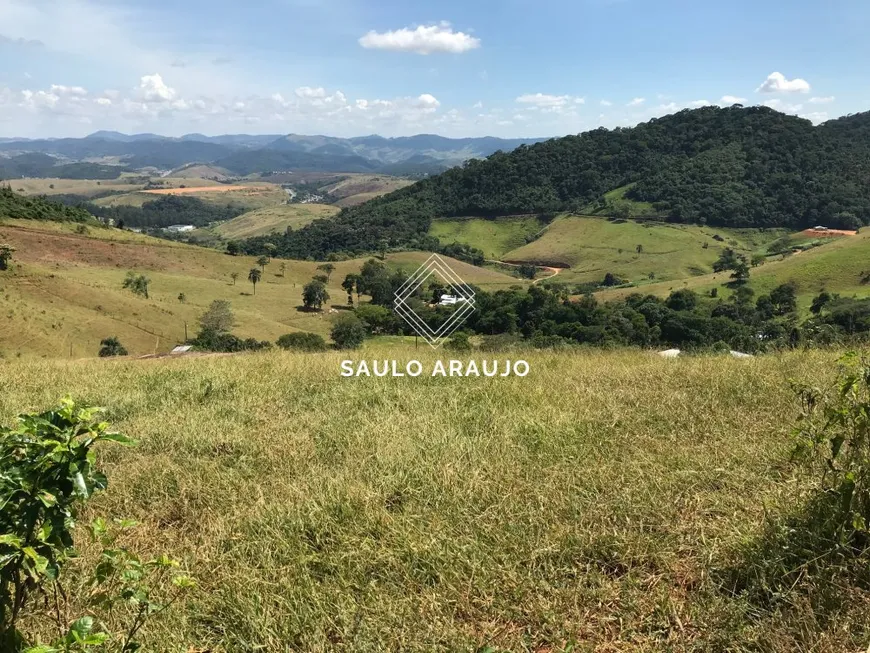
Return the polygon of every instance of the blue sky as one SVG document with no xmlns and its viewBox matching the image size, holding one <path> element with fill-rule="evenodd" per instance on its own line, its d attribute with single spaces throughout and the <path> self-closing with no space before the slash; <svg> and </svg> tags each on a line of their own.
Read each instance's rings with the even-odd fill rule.
<svg viewBox="0 0 870 653">
<path fill-rule="evenodd" d="M 408 0 L 262 0 L 247 3 L 206 0 L 0 0 L 0 111 L 0 136 L 79 136 L 100 129 L 180 135 L 184 133 L 320 133 L 342 136 L 378 133 L 390 136 L 427 132 L 453 136 L 550 136 L 631 124 L 704 103 L 764 104 L 817 121 L 870 109 L 867 63 L 870 52 L 870 4 L 863 0 L 731 0 L 726 3 L 673 0 L 443 0 L 435 4 Z"/>
</svg>

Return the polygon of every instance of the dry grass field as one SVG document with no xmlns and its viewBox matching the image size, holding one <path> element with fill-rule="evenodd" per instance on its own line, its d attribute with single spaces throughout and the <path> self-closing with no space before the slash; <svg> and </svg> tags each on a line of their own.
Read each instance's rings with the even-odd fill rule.
<svg viewBox="0 0 870 653">
<path fill-rule="evenodd" d="M 169 551 L 196 579 L 199 587 L 145 628 L 147 651 L 528 651 L 533 652 L 748 651 L 837 653 L 865 650 L 870 639 L 870 600 L 865 572 L 850 571 L 795 539 L 793 516 L 800 513 L 809 484 L 789 461 L 790 430 L 796 408 L 788 379 L 825 385 L 833 376 L 836 351 L 801 352 L 742 361 L 718 356 L 667 360 L 642 352 L 522 353 L 532 368 L 525 378 L 340 378 L 339 362 L 345 357 L 420 359 L 430 370 L 434 355 L 393 345 L 349 354 L 262 354 L 152 361 L 0 361 L 0 421 L 8 424 L 17 412 L 52 406 L 67 392 L 80 401 L 105 406 L 112 425 L 140 441 L 138 447 L 101 446 L 96 457 L 109 476 L 109 489 L 95 498 L 84 517 L 124 516 L 142 523 L 124 542 L 147 556 Z M 49 621 L 38 602 L 26 625 L 47 635 Z M 83 545 L 81 567 L 93 562 L 93 548 Z"/>
<path fill-rule="evenodd" d="M 318 262 L 272 260 L 255 291 L 246 278 L 250 269 L 256 266 L 256 257 L 232 257 L 215 250 L 181 244 L 124 231 L 91 227 L 88 234 L 79 234 L 71 224 L 7 220 L 0 223 L 0 242 L 8 242 L 16 248 L 11 270 L 0 274 L 0 353 L 1 357 L 34 356 L 83 358 L 96 356 L 101 339 L 116 335 L 133 355 L 167 351 L 183 340 L 187 322 L 189 335 L 195 335 L 198 318 L 215 298 L 230 301 L 238 322 L 237 335 L 274 341 L 279 335 L 298 330 L 328 335 L 334 314 L 300 311 L 302 287 L 317 273 Z M 450 264 L 466 281 L 492 290 L 518 283 L 510 276 L 451 260 Z M 359 271 L 366 258 L 336 263 L 329 285 L 330 303 L 345 306 L 346 294 L 340 285 L 346 274 Z M 150 299 L 143 299 L 122 288 L 124 277 L 131 270 L 150 277 Z M 411 272 L 430 256 L 422 251 L 388 255 L 387 264 Z M 230 275 L 234 273 L 239 275 L 235 284 Z M 184 304 L 177 298 L 184 293 Z"/>
</svg>

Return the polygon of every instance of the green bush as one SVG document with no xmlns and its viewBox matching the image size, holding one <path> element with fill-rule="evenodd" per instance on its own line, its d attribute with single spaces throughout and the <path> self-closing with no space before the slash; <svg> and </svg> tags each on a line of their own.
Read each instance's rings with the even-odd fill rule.
<svg viewBox="0 0 870 653">
<path fill-rule="evenodd" d="M 823 528 L 837 534 L 840 542 L 867 544 L 870 540 L 870 446 L 870 361 L 852 353 L 844 356 L 836 387 L 827 391 L 807 386 L 796 386 L 802 408 L 795 431 L 796 453 L 819 479 L 819 492 L 831 499 L 831 508 L 826 515 L 828 522 Z"/>
<path fill-rule="evenodd" d="M 117 337 L 112 336 L 101 341 L 101 347 L 98 353 L 99 357 L 105 357 L 124 356 L 128 355 L 128 351 L 126 349 L 120 342 Z"/>
<path fill-rule="evenodd" d="M 328 349 L 326 341 L 319 335 L 311 333 L 299 332 L 281 335 L 275 343 L 284 350 L 294 350 L 314 352 L 326 351 Z"/>
<path fill-rule="evenodd" d="M 102 519 L 94 522 L 91 532 L 103 549 L 100 562 L 84 584 L 91 589 L 82 597 L 71 597 L 61 585 L 65 568 L 77 560 L 74 537 L 81 508 L 95 493 L 106 489 L 109 480 L 97 467 L 93 445 L 103 441 L 129 445 L 134 441 L 109 429 L 109 424 L 95 419 L 101 409 L 77 405 L 67 397 L 58 408 L 39 414 L 21 415 L 16 428 L 0 428 L 0 562 L 0 650 L 39 653 L 89 650 L 91 646 L 106 646 L 115 651 L 136 651 L 140 646 L 135 638 L 149 617 L 169 606 L 193 581 L 172 571 L 178 563 L 166 557 L 143 561 L 117 542 L 116 532 L 134 527 L 135 523 L 117 520 L 118 528 L 110 529 Z M 33 642 L 18 628 L 24 615 L 39 608 L 43 597 L 54 596 L 51 614 L 33 622 L 52 620 L 61 636 L 49 646 Z M 110 613 L 114 622 L 122 615 L 129 616 L 130 622 L 116 635 L 106 631 L 102 620 L 91 615 Z M 68 624 L 63 618 L 74 599 L 90 613 Z M 158 602 L 157 596 L 169 582 L 175 587 L 172 597 Z"/>
<path fill-rule="evenodd" d="M 337 348 L 342 349 L 355 349 L 360 347 L 366 336 L 366 325 L 355 315 L 351 313 L 346 313 L 339 316 L 332 328 L 331 332 L 331 336 Z"/>
</svg>

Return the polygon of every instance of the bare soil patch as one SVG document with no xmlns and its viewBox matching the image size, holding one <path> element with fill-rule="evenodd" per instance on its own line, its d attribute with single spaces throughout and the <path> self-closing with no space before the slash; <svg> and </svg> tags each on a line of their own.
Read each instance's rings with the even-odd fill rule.
<svg viewBox="0 0 870 653">
<path fill-rule="evenodd" d="M 850 236 L 854 236 L 858 234 L 858 231 L 829 229 L 825 230 L 807 229 L 802 232 L 805 236 L 816 237 L 827 237 Z"/>
</svg>

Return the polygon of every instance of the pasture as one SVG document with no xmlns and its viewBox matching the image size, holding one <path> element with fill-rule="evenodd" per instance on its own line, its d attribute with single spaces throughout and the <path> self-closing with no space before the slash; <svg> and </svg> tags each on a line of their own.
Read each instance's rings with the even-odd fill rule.
<svg viewBox="0 0 870 653">
<path fill-rule="evenodd" d="M 143 634 L 147 650 L 274 651 L 711 651 L 715 650 L 838 653 L 866 648 L 870 603 L 863 577 L 803 546 L 793 530 L 810 484 L 789 460 L 795 403 L 788 379 L 823 385 L 832 379 L 836 351 L 800 352 L 741 361 L 717 356 L 668 360 L 642 352 L 504 353 L 528 360 L 532 371 L 525 378 L 339 378 L 342 358 L 419 358 L 430 370 L 435 354 L 394 345 L 356 353 L 292 354 L 282 352 L 163 361 L 0 361 L 0 421 L 7 423 L 20 411 L 47 408 L 69 391 L 78 400 L 104 406 L 112 425 L 140 442 L 134 449 L 101 444 L 97 459 L 109 476 L 108 490 L 96 496 L 85 516 L 129 517 L 141 523 L 124 541 L 146 557 L 169 551 L 196 579 L 199 587 L 149 624 Z M 50 621 L 38 603 L 26 624 L 47 636 Z M 82 536 L 82 566 L 93 563 L 95 551 Z M 71 580 L 68 591 L 85 591 Z"/>
</svg>

